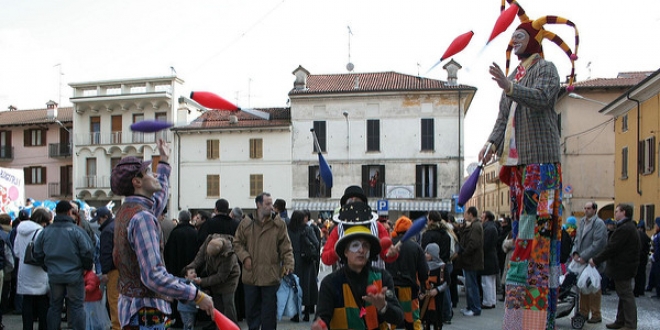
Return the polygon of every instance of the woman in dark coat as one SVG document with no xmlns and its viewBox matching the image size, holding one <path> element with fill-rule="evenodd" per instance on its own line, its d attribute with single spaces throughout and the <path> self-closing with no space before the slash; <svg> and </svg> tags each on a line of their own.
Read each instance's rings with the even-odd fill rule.
<svg viewBox="0 0 660 330">
<path fill-rule="evenodd" d="M 320 248 L 320 244 L 312 228 L 307 225 L 305 212 L 299 211 L 294 211 L 291 216 L 288 228 L 288 233 L 293 250 L 295 263 L 294 273 L 299 277 L 299 281 L 303 294 L 303 304 L 305 307 L 303 321 L 309 321 L 309 313 L 317 303 L 318 297 L 318 293 L 316 264 L 320 261 L 318 254 L 314 260 L 305 260 L 301 254 L 303 251 L 303 240 L 312 243 L 318 252 Z M 295 316 L 291 321 L 299 322 L 299 316 Z"/>
</svg>

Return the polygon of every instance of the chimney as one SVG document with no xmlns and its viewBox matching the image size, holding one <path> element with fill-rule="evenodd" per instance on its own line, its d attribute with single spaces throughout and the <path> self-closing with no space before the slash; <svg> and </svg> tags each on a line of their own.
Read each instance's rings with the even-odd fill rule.
<svg viewBox="0 0 660 330">
<path fill-rule="evenodd" d="M 354 89 L 358 89 L 360 88 L 359 81 L 359 76 L 355 76 L 354 79 Z"/>
<path fill-rule="evenodd" d="M 456 86 L 458 85 L 457 78 L 457 73 L 462 67 L 459 63 L 451 59 L 448 63 L 443 66 L 444 67 L 442 68 L 446 70 L 448 74 L 447 79 L 448 85 L 452 86 Z"/>
<path fill-rule="evenodd" d="M 230 115 L 229 118 L 229 124 L 237 124 L 238 122 L 238 117 L 235 115 Z"/>
<path fill-rule="evenodd" d="M 296 78 L 294 82 L 294 89 L 299 90 L 303 90 L 307 89 L 306 83 L 307 79 L 307 77 L 311 74 L 306 69 L 301 66 L 300 66 L 291 73 L 296 77 Z"/>
<path fill-rule="evenodd" d="M 8 108 L 9 111 L 16 111 L 17 109 L 18 108 L 12 105 L 11 104 Z"/>
<path fill-rule="evenodd" d="M 55 102 L 51 100 L 46 103 L 47 113 L 47 119 L 50 121 L 54 121 L 57 119 L 58 113 L 58 103 Z"/>
</svg>

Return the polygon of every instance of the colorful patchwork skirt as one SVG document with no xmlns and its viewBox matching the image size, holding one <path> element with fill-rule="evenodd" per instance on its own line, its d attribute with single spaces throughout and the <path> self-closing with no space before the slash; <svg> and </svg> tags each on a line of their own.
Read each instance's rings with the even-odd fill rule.
<svg viewBox="0 0 660 330">
<path fill-rule="evenodd" d="M 512 225 L 512 231 L 515 242 L 515 248 L 511 257 L 506 279 L 506 296 L 503 329 L 510 330 L 548 330 L 555 329 L 555 315 L 556 311 L 560 269 L 560 248 L 562 220 L 561 215 L 561 194 L 562 188 L 560 164 L 537 164 L 503 167 L 499 177 L 510 186 Z"/>
</svg>

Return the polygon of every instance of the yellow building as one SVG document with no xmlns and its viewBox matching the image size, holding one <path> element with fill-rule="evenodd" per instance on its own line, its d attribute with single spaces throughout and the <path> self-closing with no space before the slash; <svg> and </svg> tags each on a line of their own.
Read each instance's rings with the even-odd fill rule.
<svg viewBox="0 0 660 330">
<path fill-rule="evenodd" d="M 615 203 L 631 203 L 634 207 L 633 220 L 645 219 L 648 230 L 653 225 L 655 217 L 655 205 L 659 203 L 660 179 L 660 172 L 658 168 L 658 141 L 656 136 L 660 131 L 660 70 L 658 70 L 600 110 L 602 114 L 613 116 L 615 120 L 615 170 L 614 175 Z"/>
</svg>

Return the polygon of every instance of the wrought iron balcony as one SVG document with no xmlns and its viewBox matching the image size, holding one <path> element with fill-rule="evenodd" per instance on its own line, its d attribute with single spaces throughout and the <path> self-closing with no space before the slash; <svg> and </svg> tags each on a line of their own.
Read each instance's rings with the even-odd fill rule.
<svg viewBox="0 0 660 330">
<path fill-rule="evenodd" d="M 67 143 L 57 143 L 53 144 L 49 144 L 49 157 L 52 158 L 56 158 L 71 157 L 72 153 L 72 151 L 71 144 Z"/>
<path fill-rule="evenodd" d="M 13 146 L 0 146 L 0 161 L 9 161 L 13 160 L 14 157 L 13 152 Z"/>
</svg>

